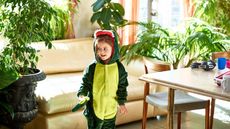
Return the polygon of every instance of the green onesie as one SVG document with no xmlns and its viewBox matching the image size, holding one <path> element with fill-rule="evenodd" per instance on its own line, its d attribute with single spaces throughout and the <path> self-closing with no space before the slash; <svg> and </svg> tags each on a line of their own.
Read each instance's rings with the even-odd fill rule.
<svg viewBox="0 0 230 129">
<path fill-rule="evenodd" d="M 104 62 L 97 57 L 95 47 L 94 48 L 95 56 L 96 60 L 87 67 L 84 72 L 84 77 L 83 75 L 81 86 L 77 94 L 78 96 L 82 95 L 87 96 L 91 99 L 87 103 L 84 111 L 84 115 L 86 116 L 88 123 L 88 129 L 115 129 L 115 124 L 117 109 L 117 105 L 122 105 L 126 102 L 128 81 L 127 80 L 127 73 L 123 65 L 119 60 L 119 52 L 117 40 L 115 36 L 114 41 L 114 45 L 112 45 L 114 48 L 114 52 L 109 63 L 105 64 Z"/>
</svg>

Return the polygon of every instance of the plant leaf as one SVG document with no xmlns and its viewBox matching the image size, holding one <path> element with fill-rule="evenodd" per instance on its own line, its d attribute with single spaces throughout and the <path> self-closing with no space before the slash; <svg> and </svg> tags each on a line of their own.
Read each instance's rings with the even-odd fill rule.
<svg viewBox="0 0 230 129">
<path fill-rule="evenodd" d="M 99 19 L 100 19 L 101 15 L 101 12 L 97 12 L 93 14 L 90 20 L 91 22 L 92 23 L 93 23 Z"/>
<path fill-rule="evenodd" d="M 19 78 L 19 74 L 18 76 L 17 71 L 13 70 L 3 71 L 2 69 L 0 72 L 0 90 L 8 86 Z"/>
<path fill-rule="evenodd" d="M 126 15 L 125 14 L 125 11 L 122 5 L 118 3 L 111 3 L 111 6 L 113 10 L 117 12 L 122 16 Z"/>
<path fill-rule="evenodd" d="M 105 2 L 105 0 L 97 0 L 96 2 L 92 4 L 93 10 L 93 12 L 97 12 L 99 10 L 104 6 Z"/>
<path fill-rule="evenodd" d="M 113 17 L 116 23 L 117 22 L 119 24 L 123 22 L 123 17 L 116 11 L 115 10 L 112 14 Z"/>
<path fill-rule="evenodd" d="M 106 28 L 104 29 L 109 29 L 111 28 L 107 26 L 110 26 L 111 14 L 111 13 L 110 9 L 104 8 L 103 9 L 101 15 L 101 19 L 105 28 L 106 25 Z"/>
<path fill-rule="evenodd" d="M 0 107 L 3 107 L 3 111 L 4 110 L 9 113 L 10 113 L 11 117 L 14 118 L 14 111 L 12 106 L 6 103 L 0 101 Z"/>
</svg>

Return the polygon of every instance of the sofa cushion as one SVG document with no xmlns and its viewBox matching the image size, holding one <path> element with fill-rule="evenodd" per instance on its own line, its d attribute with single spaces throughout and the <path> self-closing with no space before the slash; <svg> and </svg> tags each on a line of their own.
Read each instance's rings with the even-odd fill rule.
<svg viewBox="0 0 230 129">
<path fill-rule="evenodd" d="M 127 100 L 130 101 L 139 100 L 144 98 L 144 82 L 137 79 L 139 78 L 136 76 L 129 75 L 128 79 L 129 83 L 129 85 L 127 89 L 128 91 L 128 95 Z"/>
<path fill-rule="evenodd" d="M 39 108 L 39 112 L 45 113 L 46 114 L 51 114 L 59 112 L 70 111 L 72 108 L 77 102 L 77 98 L 76 94 L 80 86 L 81 81 L 82 77 L 82 72 L 74 72 L 76 73 L 71 73 L 57 74 L 49 75 L 45 80 L 38 82 L 35 92 L 36 95 Z"/>
<path fill-rule="evenodd" d="M 39 105 L 39 111 L 45 114 L 51 114 L 59 112 L 70 111 L 77 102 L 78 102 L 76 94 L 80 87 L 82 76 L 82 72 L 77 72 L 73 73 L 66 73 L 49 75 L 45 80 L 38 82 L 38 84 L 36 88 L 35 93 L 37 97 L 38 107 Z M 143 91 L 144 87 L 143 86 L 143 82 L 138 80 L 137 77 L 133 76 L 129 76 L 128 79 L 129 83 L 128 90 L 128 101 L 132 101 L 136 100 L 143 99 Z"/>
<path fill-rule="evenodd" d="M 39 51 L 39 55 L 40 55 L 38 63 L 38 68 L 43 70 L 45 73 L 49 74 L 67 72 L 83 71 L 86 66 L 94 59 L 93 44 L 93 39 L 91 38 L 80 38 L 80 39 L 60 40 L 54 41 L 52 42 L 53 46 L 53 48 L 52 49 L 48 49 L 42 44 L 38 43 L 34 45 Z"/>
<path fill-rule="evenodd" d="M 38 82 L 37 89 L 36 87 L 35 94 L 36 94 L 39 107 L 39 111 L 46 114 L 51 114 L 59 112 L 70 111 L 77 102 L 78 102 L 76 94 L 80 87 L 82 80 L 83 73 L 81 72 L 76 72 L 72 73 L 68 73 L 52 74 L 48 75 L 46 79 L 42 81 Z M 129 68 L 127 68 L 129 85 L 127 91 L 128 89 L 128 98 L 127 96 L 128 101 L 131 101 L 143 99 L 144 83 L 143 81 L 138 80 L 139 74 L 141 75 L 141 73 L 128 72 L 130 71 L 134 71 L 134 69 L 130 69 L 135 67 L 135 70 L 142 69 L 141 68 L 142 65 L 135 63 L 133 63 L 129 65 L 131 66 L 124 66 Z"/>
<path fill-rule="evenodd" d="M 128 73 L 129 77 L 131 74 L 132 76 L 136 76 L 137 78 L 135 79 L 138 79 L 141 75 L 145 74 L 145 70 L 144 65 L 142 60 L 135 60 L 131 61 L 128 65 L 125 61 L 122 61 L 122 65 L 123 64 L 125 68 Z"/>
<path fill-rule="evenodd" d="M 143 99 L 144 95 L 144 82 L 139 80 L 138 78 L 145 73 L 143 72 L 145 71 L 143 62 L 140 60 L 133 60 L 135 61 L 131 61 L 128 65 L 124 62 L 121 62 L 124 64 L 125 68 L 128 73 L 128 80 L 129 84 L 128 89 L 128 101 L 131 101 Z"/>
<path fill-rule="evenodd" d="M 43 44 L 35 44 L 34 48 L 35 47 L 40 50 L 39 54 L 41 55 L 40 59 L 38 63 L 38 68 L 42 69 L 47 75 L 47 77 L 45 80 L 38 82 L 38 84 L 35 92 L 39 106 L 39 112 L 46 114 L 52 114 L 61 112 L 70 111 L 77 102 L 78 102 L 76 94 L 80 87 L 81 81 L 82 81 L 83 71 L 86 67 L 89 64 L 93 61 L 94 57 L 93 46 L 93 42 L 92 38 L 83 38 L 81 39 L 61 40 L 57 41 L 53 41 L 54 49 L 48 49 L 41 45 Z M 144 82 L 137 79 L 144 73 L 144 65 L 139 61 L 132 61 L 128 66 L 123 62 L 124 65 L 128 74 L 128 79 L 129 83 L 128 90 L 128 101 L 132 101 L 136 100 L 143 99 Z"/>
<path fill-rule="evenodd" d="M 26 127 L 23 129 L 86 129 L 87 127 L 87 123 L 86 119 L 82 113 L 82 111 L 78 112 L 66 112 L 49 115 L 46 115 L 38 113 L 37 117 L 30 123 L 26 124 Z M 119 113 L 117 115 L 116 121 L 116 125 L 118 125 L 134 121 L 141 120 L 142 118 L 143 104 L 143 100 L 138 100 L 140 101 L 133 101 L 126 104 L 126 105 L 128 112 L 126 115 Z M 148 110 L 148 117 L 155 116 L 157 115 L 153 113 L 155 109 L 153 106 L 149 105 Z"/>
</svg>

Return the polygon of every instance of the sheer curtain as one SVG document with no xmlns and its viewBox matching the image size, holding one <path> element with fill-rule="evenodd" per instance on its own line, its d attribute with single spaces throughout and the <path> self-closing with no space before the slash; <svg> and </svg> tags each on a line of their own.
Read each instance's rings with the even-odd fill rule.
<svg viewBox="0 0 230 129">
<path fill-rule="evenodd" d="M 69 0 L 68 5 L 69 10 L 70 18 L 71 21 L 68 23 L 67 27 L 67 31 L 65 35 L 65 38 L 69 39 L 74 38 L 75 38 L 74 27 L 73 29 L 74 25 L 73 27 L 75 12 L 76 10 L 78 5 L 78 1 L 76 0 Z"/>
<path fill-rule="evenodd" d="M 118 2 L 122 4 L 125 10 L 125 16 L 124 18 L 130 21 L 137 21 L 138 19 L 139 4 L 139 0 L 118 0 Z M 137 25 L 128 25 L 124 27 L 123 28 L 118 30 L 118 34 L 120 35 L 120 43 L 123 45 L 132 44 L 134 43 L 136 39 L 137 29 Z"/>
<path fill-rule="evenodd" d="M 184 17 L 190 17 L 194 16 L 195 3 L 194 5 L 193 0 L 183 0 L 184 2 Z"/>
</svg>

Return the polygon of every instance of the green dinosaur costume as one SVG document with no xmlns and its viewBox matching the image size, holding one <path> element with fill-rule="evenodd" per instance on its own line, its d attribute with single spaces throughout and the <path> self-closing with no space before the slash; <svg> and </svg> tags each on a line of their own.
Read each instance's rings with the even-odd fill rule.
<svg viewBox="0 0 230 129">
<path fill-rule="evenodd" d="M 117 109 L 118 104 L 122 105 L 126 102 L 127 92 L 128 81 L 127 80 L 127 72 L 122 64 L 119 60 L 119 50 L 117 41 L 117 37 L 114 37 L 113 54 L 110 59 L 109 63 L 105 64 L 96 54 L 95 42 L 94 47 L 95 56 L 96 60 L 92 63 L 85 69 L 83 78 L 82 79 L 82 84 L 77 94 L 78 96 L 82 95 L 87 96 L 91 99 L 86 103 L 86 109 L 84 110 L 84 114 L 88 121 L 88 129 L 115 129 L 115 124 Z"/>
</svg>

